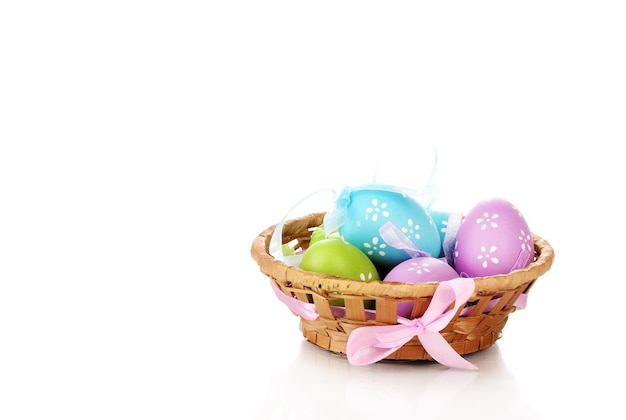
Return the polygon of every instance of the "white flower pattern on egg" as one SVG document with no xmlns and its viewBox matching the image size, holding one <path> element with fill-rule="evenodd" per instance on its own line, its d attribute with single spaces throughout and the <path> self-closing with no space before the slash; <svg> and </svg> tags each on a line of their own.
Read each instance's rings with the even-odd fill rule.
<svg viewBox="0 0 626 420">
<path fill-rule="evenodd" d="M 384 257 L 385 255 L 384 247 L 385 249 L 388 245 L 384 242 L 379 243 L 379 238 L 374 236 L 371 240 L 371 244 L 367 242 L 363 243 L 363 247 L 367 249 L 367 255 L 371 256 L 372 255 L 376 253 L 382 257 Z"/>
<path fill-rule="evenodd" d="M 481 246 L 480 249 L 483 254 L 476 255 L 478 260 L 483 260 L 482 264 L 482 268 L 486 268 L 488 267 L 488 263 L 491 262 L 494 264 L 498 264 L 499 263 L 499 259 L 498 258 L 491 255 L 497 251 L 497 246 L 493 245 L 488 249 L 490 250 L 487 250 L 485 246 Z"/>
<path fill-rule="evenodd" d="M 480 229 L 485 231 L 488 226 L 489 226 L 495 229 L 499 225 L 493 220 L 498 218 L 500 216 L 497 213 L 490 216 L 488 212 L 483 213 L 483 218 L 478 218 L 476 219 L 476 223 L 481 225 Z"/>
<path fill-rule="evenodd" d="M 381 215 L 388 218 L 390 215 L 389 211 L 385 210 L 388 205 L 386 202 L 382 202 L 379 204 L 378 198 L 373 198 L 371 201 L 372 207 L 365 208 L 365 220 L 369 220 L 371 214 L 371 220 L 375 223 L 378 219 L 379 215 Z"/>
<path fill-rule="evenodd" d="M 419 232 L 416 231 L 420 229 L 420 227 L 417 223 L 414 227 L 413 225 L 413 221 L 412 219 L 408 219 L 407 223 L 407 227 L 403 227 L 402 226 L 401 231 L 409 236 L 413 236 L 416 240 L 419 240 L 421 236 Z"/>
<path fill-rule="evenodd" d="M 373 279 L 373 276 L 371 272 L 368 272 L 367 276 L 366 277 L 365 273 L 360 273 L 359 276 L 360 280 L 365 281 L 369 281 Z"/>
<path fill-rule="evenodd" d="M 530 245 L 533 244 L 532 238 L 530 233 L 525 233 L 523 229 L 520 232 L 520 236 L 518 237 L 522 242 L 521 246 L 521 250 L 524 251 L 533 252 L 533 246 Z"/>
<path fill-rule="evenodd" d="M 447 231 L 448 220 L 443 220 L 442 222 L 441 220 L 442 228 L 440 229 L 440 233 L 441 231 L 444 235 Z"/>
<path fill-rule="evenodd" d="M 419 276 L 423 274 L 430 273 L 429 264 L 426 262 L 419 264 L 415 262 L 411 262 L 410 267 L 406 269 L 408 270 L 406 271 L 415 271 L 415 274 Z"/>
</svg>

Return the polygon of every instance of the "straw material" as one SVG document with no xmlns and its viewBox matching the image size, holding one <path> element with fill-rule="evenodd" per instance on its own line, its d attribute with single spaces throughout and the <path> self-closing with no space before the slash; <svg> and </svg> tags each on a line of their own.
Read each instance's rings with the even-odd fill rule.
<svg viewBox="0 0 626 420">
<path fill-rule="evenodd" d="M 300 318 L 300 329 L 305 339 L 317 346 L 341 355 L 345 355 L 348 337 L 353 330 L 362 326 L 397 324 L 397 303 L 403 301 L 415 301 L 411 318 L 419 317 L 425 312 L 437 287 L 435 283 L 403 283 L 376 281 L 365 282 L 305 271 L 277 260 L 269 254 L 269 243 L 276 226 L 271 226 L 256 237 L 251 248 L 251 255 L 259 266 L 261 272 L 272 279 L 283 293 L 308 303 L 313 303 L 319 315 L 318 319 L 311 321 Z M 459 355 L 472 353 L 492 346 L 501 336 L 509 315 L 516 310 L 515 302 L 522 294 L 527 293 L 538 278 L 549 270 L 555 257 L 550 243 L 533 233 L 536 258 L 528 267 L 503 275 L 475 278 L 476 288 L 465 306 L 468 313 L 461 316 L 459 311 L 440 333 Z M 314 213 L 287 221 L 283 227 L 283 243 L 297 242 L 296 248 L 307 249 L 312 230 L 323 223 L 324 213 Z M 431 356 L 424 350 L 417 337 L 414 338 L 383 360 L 400 360 L 405 361 L 432 360 Z M 338 317 L 331 309 L 330 301 L 341 297 L 345 303 L 345 313 Z M 487 306 L 493 298 L 500 298 L 492 309 L 486 310 Z M 375 309 L 375 316 L 371 317 L 371 309 Z"/>
</svg>

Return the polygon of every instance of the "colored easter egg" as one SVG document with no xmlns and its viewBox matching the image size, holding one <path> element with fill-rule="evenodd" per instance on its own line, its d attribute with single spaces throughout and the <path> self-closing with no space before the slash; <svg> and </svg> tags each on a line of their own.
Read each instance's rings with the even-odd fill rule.
<svg viewBox="0 0 626 420">
<path fill-rule="evenodd" d="M 455 269 L 460 275 L 470 277 L 479 277 L 506 274 L 514 270 L 526 267 L 534 258 L 534 247 L 532 235 L 525 219 L 519 210 L 511 203 L 505 199 L 496 197 L 483 200 L 477 204 L 467 213 L 458 229 L 453 256 Z"/>
<path fill-rule="evenodd" d="M 384 278 L 384 281 L 389 282 L 417 283 L 438 282 L 449 280 L 459 277 L 457 273 L 444 259 L 429 257 L 415 257 L 400 263 L 390 270 Z M 413 302 L 398 302 L 398 315 L 407 318 L 410 316 L 413 306 Z"/>
<path fill-rule="evenodd" d="M 367 187 L 352 190 L 349 195 L 344 222 L 338 228 L 339 233 L 344 240 L 356 246 L 365 253 L 382 272 L 387 271 L 394 266 L 411 257 L 405 250 L 393 247 L 383 239 L 380 233 L 381 227 L 389 222 L 393 223 L 406 237 L 414 246 L 434 257 L 439 257 L 442 244 L 437 227 L 428 213 L 416 200 L 404 193 L 382 187 Z"/>
<path fill-rule="evenodd" d="M 367 281 L 380 280 L 379 273 L 374 265 L 367 255 L 355 246 L 337 237 L 331 237 L 318 240 L 306 250 L 302 257 L 299 267 L 304 270 L 324 274 L 333 275 L 347 279 Z"/>
</svg>

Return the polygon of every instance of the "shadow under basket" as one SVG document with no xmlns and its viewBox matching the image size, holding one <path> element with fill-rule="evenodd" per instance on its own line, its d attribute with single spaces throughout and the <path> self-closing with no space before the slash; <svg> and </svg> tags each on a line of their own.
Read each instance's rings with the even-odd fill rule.
<svg viewBox="0 0 626 420">
<path fill-rule="evenodd" d="M 269 252 L 270 241 L 276 224 L 261 232 L 252 243 L 251 254 L 262 273 L 269 277 L 285 295 L 314 305 L 319 317 L 312 321 L 300 317 L 300 329 L 305 339 L 317 346 L 340 355 L 346 355 L 346 346 L 350 333 L 359 327 L 397 324 L 397 306 L 400 301 L 414 301 L 411 318 L 421 317 L 428 307 L 437 288 L 437 283 L 414 284 L 378 281 L 366 282 L 306 271 L 275 259 Z M 554 257 L 553 249 L 547 241 L 533 233 L 535 259 L 528 267 L 503 275 L 474 278 L 476 287 L 465 305 L 459 309 L 447 326 L 439 332 L 459 355 L 470 354 L 490 347 L 500 338 L 508 317 L 519 305 L 520 299 L 524 299 L 537 279 L 551 268 Z M 282 244 L 297 242 L 296 248 L 307 249 L 312 231 L 323 223 L 324 213 L 314 213 L 286 221 L 283 227 Z M 405 361 L 432 360 L 416 336 L 396 351 L 383 359 Z M 341 307 L 336 306 L 337 302 L 343 302 Z"/>
</svg>

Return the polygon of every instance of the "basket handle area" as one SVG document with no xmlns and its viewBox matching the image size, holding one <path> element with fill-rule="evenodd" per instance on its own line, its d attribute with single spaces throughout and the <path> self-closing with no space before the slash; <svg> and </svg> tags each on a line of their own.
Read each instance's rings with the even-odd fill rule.
<svg viewBox="0 0 626 420">
<path fill-rule="evenodd" d="M 277 260 L 293 266 L 298 266 L 302 258 L 302 254 L 290 255 L 284 255 L 283 248 L 283 227 L 289 216 L 294 210 L 315 196 L 323 192 L 328 192 L 332 193 L 332 197 L 330 201 L 331 202 L 336 198 L 336 190 L 328 188 L 326 189 L 322 189 L 315 191 L 302 199 L 291 208 L 276 225 L 275 228 L 270 237 L 268 253 Z"/>
</svg>

